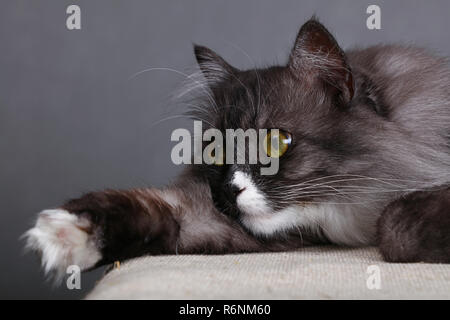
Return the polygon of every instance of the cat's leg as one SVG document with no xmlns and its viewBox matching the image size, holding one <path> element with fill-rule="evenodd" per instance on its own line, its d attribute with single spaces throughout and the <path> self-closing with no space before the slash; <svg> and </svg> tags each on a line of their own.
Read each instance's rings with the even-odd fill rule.
<svg viewBox="0 0 450 320">
<path fill-rule="evenodd" d="M 80 198 L 72 200 L 57 209 L 47 210 L 40 213 L 35 227 L 26 233 L 27 246 L 41 254 L 44 271 L 54 273 L 58 277 L 64 275 L 69 265 L 77 265 L 83 270 L 120 260 L 147 254 L 204 253 L 226 253 L 284 249 L 284 244 L 265 243 L 249 234 L 234 220 L 216 211 L 212 201 L 208 185 L 206 183 L 190 181 L 161 190 L 153 189 L 140 189 L 125 191 L 114 190 L 88 193 Z"/>
<path fill-rule="evenodd" d="M 378 223 L 378 237 L 380 250 L 385 260 L 392 262 L 422 262 L 450 263 L 450 188 L 434 191 L 420 191 L 412 193 L 393 202 L 385 209 Z"/>
</svg>

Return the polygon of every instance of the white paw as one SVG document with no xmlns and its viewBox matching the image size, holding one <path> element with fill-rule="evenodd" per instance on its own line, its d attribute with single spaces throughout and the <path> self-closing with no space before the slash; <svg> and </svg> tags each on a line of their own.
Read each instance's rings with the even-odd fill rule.
<svg viewBox="0 0 450 320">
<path fill-rule="evenodd" d="M 26 247 L 41 254 L 42 266 L 46 273 L 52 272 L 59 280 L 65 275 L 67 267 L 71 265 L 77 265 L 83 270 L 93 266 L 101 259 L 101 255 L 96 245 L 94 237 L 93 237 L 85 231 L 91 228 L 90 221 L 85 218 L 81 218 L 62 209 L 44 210 L 39 215 L 35 227 L 27 231 L 24 235 L 26 239 Z"/>
</svg>

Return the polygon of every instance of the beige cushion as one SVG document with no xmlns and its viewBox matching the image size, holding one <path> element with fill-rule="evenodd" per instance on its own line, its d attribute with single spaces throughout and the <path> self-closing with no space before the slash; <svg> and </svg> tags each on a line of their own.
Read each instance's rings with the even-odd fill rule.
<svg viewBox="0 0 450 320">
<path fill-rule="evenodd" d="M 354 249 L 331 247 L 312 247 L 293 252 L 230 255 L 191 255 L 142 257 L 123 263 L 117 268 L 106 274 L 87 297 L 89 299 L 349 299 L 450 298 L 450 265 L 417 263 L 411 264 L 397 264 L 384 262 L 376 248 L 360 248 Z M 367 280 L 370 276 L 376 280 L 374 273 L 369 274 L 367 268 L 371 265 L 379 266 L 381 289 L 368 289 Z"/>
</svg>

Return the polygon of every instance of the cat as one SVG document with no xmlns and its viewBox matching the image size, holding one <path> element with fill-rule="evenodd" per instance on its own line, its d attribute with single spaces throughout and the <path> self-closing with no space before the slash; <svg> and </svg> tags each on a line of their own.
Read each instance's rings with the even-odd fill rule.
<svg viewBox="0 0 450 320">
<path fill-rule="evenodd" d="M 58 208 L 41 212 L 34 227 L 26 232 L 27 247 L 39 253 L 45 271 L 62 277 L 67 266 L 75 264 L 86 270 L 117 261 L 144 255 L 183 254 L 218 254 L 292 250 L 315 244 L 334 244 L 346 246 L 378 245 L 385 260 L 395 262 L 450 262 L 450 71 L 446 59 L 433 56 L 423 49 L 396 45 L 378 45 L 364 49 L 342 50 L 332 35 L 314 16 L 301 27 L 286 64 L 260 69 L 238 70 L 213 51 L 203 46 L 194 45 L 195 56 L 205 81 L 200 84 L 205 95 L 197 100 L 198 106 L 190 115 L 204 122 L 204 129 L 279 128 L 283 150 L 271 156 L 279 158 L 279 171 L 273 175 L 260 175 L 261 164 L 188 165 L 175 183 L 161 189 L 149 188 L 92 192 L 64 204 Z"/>
</svg>

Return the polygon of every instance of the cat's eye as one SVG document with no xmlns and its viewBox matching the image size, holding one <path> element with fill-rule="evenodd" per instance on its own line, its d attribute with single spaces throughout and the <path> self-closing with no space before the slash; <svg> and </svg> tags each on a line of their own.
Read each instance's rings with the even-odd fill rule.
<svg viewBox="0 0 450 320">
<path fill-rule="evenodd" d="M 278 158 L 282 156 L 288 149 L 292 142 L 292 136 L 290 133 L 280 130 L 276 131 L 274 130 L 270 130 L 265 137 L 263 145 L 265 151 L 268 156 L 274 158 Z"/>
<path fill-rule="evenodd" d="M 216 154 L 216 148 L 214 148 L 210 151 L 209 156 L 211 160 L 212 164 L 217 165 L 215 166 L 220 166 L 224 165 L 225 156 L 223 150 L 223 148 L 219 147 L 217 157 Z"/>
</svg>

